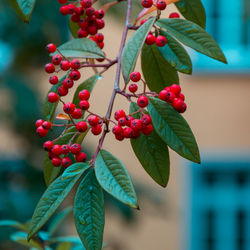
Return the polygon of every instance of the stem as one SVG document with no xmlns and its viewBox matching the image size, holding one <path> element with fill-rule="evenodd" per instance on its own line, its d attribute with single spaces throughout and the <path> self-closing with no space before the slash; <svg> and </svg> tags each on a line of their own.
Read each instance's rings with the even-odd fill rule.
<svg viewBox="0 0 250 250">
<path fill-rule="evenodd" d="M 92 165 L 94 168 L 95 161 L 100 150 L 101 150 L 106 135 L 109 131 L 109 122 L 111 115 L 116 95 L 120 90 L 120 80 L 121 62 L 121 58 L 122 54 L 125 44 L 128 32 L 130 21 L 131 12 L 132 4 L 132 0 L 127 0 L 127 11 L 125 24 L 121 41 L 119 52 L 117 58 L 117 67 L 115 79 L 114 87 L 110 101 L 106 115 L 104 119 L 105 127 L 105 128 L 102 134 L 97 148 L 92 159 Z"/>
</svg>

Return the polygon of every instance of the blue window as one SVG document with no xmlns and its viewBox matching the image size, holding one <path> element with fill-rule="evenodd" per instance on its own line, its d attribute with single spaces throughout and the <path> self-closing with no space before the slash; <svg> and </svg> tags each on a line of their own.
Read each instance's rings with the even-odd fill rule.
<svg viewBox="0 0 250 250">
<path fill-rule="evenodd" d="M 184 241 L 185 244 L 183 249 L 188 250 L 250 250 L 250 161 L 239 161 L 227 159 L 226 161 L 210 161 L 204 162 L 200 167 L 195 164 L 190 164 L 189 168 L 191 175 L 191 180 L 189 184 L 188 192 L 188 197 L 187 201 L 188 207 L 186 211 L 187 224 Z"/>
<path fill-rule="evenodd" d="M 206 30 L 212 35 L 222 48 L 228 61 L 228 65 L 217 62 L 203 55 L 196 53 L 192 53 L 193 57 L 194 67 L 194 72 L 215 72 L 246 73 L 250 73 L 250 0 L 202 0 L 207 13 L 207 25 Z"/>
</svg>

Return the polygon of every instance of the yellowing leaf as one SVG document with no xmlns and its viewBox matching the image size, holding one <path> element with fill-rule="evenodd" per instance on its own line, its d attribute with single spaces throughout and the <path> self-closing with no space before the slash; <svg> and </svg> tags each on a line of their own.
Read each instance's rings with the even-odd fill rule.
<svg viewBox="0 0 250 250">
<path fill-rule="evenodd" d="M 115 2 L 111 2 L 106 4 L 101 7 L 101 8 L 104 12 L 105 14 L 109 8 L 115 5 L 121 1 L 113 1 Z"/>
<path fill-rule="evenodd" d="M 56 118 L 56 119 L 61 120 L 70 120 L 70 117 L 68 115 L 61 113 L 57 115 Z"/>
</svg>

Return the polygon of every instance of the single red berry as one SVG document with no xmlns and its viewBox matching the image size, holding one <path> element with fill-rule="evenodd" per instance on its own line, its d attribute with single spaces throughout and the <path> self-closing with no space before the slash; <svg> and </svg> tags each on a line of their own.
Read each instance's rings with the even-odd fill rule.
<svg viewBox="0 0 250 250">
<path fill-rule="evenodd" d="M 173 102 L 176 97 L 176 95 L 171 91 L 167 93 L 167 95 L 166 102 L 171 103 Z"/>
<path fill-rule="evenodd" d="M 46 48 L 49 54 L 50 53 L 54 53 L 55 52 L 57 48 L 56 47 L 53 43 L 51 43 L 47 45 Z"/>
<path fill-rule="evenodd" d="M 152 34 L 148 34 L 148 35 L 145 42 L 146 42 L 147 45 L 153 45 L 154 44 L 156 39 L 154 35 Z"/>
<path fill-rule="evenodd" d="M 135 134 L 133 129 L 129 127 L 125 127 L 127 128 L 124 128 L 123 133 L 124 137 L 127 138 L 133 138 L 134 134 Z"/>
<path fill-rule="evenodd" d="M 181 93 L 179 93 L 178 98 L 182 99 L 184 101 L 185 100 L 185 96 Z"/>
<path fill-rule="evenodd" d="M 82 7 L 86 9 L 86 8 L 90 8 L 92 5 L 92 1 L 90 0 L 83 0 L 79 3 L 83 6 Z"/>
<path fill-rule="evenodd" d="M 126 126 L 127 122 L 126 117 L 122 117 L 118 119 L 118 124 L 121 126 Z"/>
<path fill-rule="evenodd" d="M 143 108 L 147 106 L 149 102 L 147 97 L 145 96 L 141 96 L 137 99 L 137 103 L 139 107 Z"/>
<path fill-rule="evenodd" d="M 100 43 L 101 41 L 102 43 L 104 39 L 104 35 L 101 33 L 97 33 L 94 38 L 95 38 L 96 41 Z"/>
<path fill-rule="evenodd" d="M 141 131 L 142 131 L 143 134 L 146 135 L 150 134 L 153 130 L 153 126 L 150 124 L 146 125 L 144 125 Z"/>
<path fill-rule="evenodd" d="M 122 132 L 121 134 L 115 134 L 115 138 L 120 141 L 124 140 L 124 136 Z"/>
<path fill-rule="evenodd" d="M 44 141 L 43 148 L 45 151 L 50 151 L 54 145 L 52 141 L 46 141 L 45 143 Z"/>
<path fill-rule="evenodd" d="M 142 21 L 141 19 L 140 26 L 147 22 L 149 20 L 147 19 L 143 19 Z"/>
<path fill-rule="evenodd" d="M 90 92 L 86 89 L 85 89 L 81 91 L 80 91 L 78 95 L 80 100 L 88 100 L 90 96 Z"/>
<path fill-rule="evenodd" d="M 64 86 L 60 86 L 58 89 L 58 94 L 61 96 L 66 96 L 68 93 L 68 88 Z"/>
<path fill-rule="evenodd" d="M 84 18 L 80 19 L 80 22 L 79 20 L 78 25 L 81 29 L 86 30 L 89 25 L 89 24 L 87 19 L 82 19 Z"/>
<path fill-rule="evenodd" d="M 72 14 L 71 18 L 72 22 L 78 23 L 80 20 L 80 15 L 77 13 L 73 13 L 75 14 Z"/>
<path fill-rule="evenodd" d="M 114 117 L 118 122 L 119 118 L 124 117 L 126 117 L 126 112 L 125 114 L 124 110 L 120 109 L 122 110 L 117 110 L 114 115 Z"/>
<path fill-rule="evenodd" d="M 97 116 L 93 115 L 92 115 L 88 118 L 88 122 L 90 126 L 94 126 L 99 124 L 99 118 Z"/>
<path fill-rule="evenodd" d="M 96 25 L 90 25 L 92 26 L 88 26 L 87 30 L 90 35 L 94 35 L 98 33 L 97 32 L 98 30 Z"/>
<path fill-rule="evenodd" d="M 63 84 L 64 87 L 68 89 L 73 87 L 74 83 L 74 81 L 73 80 L 69 78 L 65 78 L 62 84 Z"/>
<path fill-rule="evenodd" d="M 169 18 L 180 18 L 180 15 L 178 13 L 174 12 L 175 13 L 171 13 L 169 16 Z"/>
<path fill-rule="evenodd" d="M 166 87 L 163 89 L 169 92 L 171 92 L 171 88 L 168 86 L 169 87 Z"/>
<path fill-rule="evenodd" d="M 138 72 L 132 72 L 130 75 L 130 79 L 134 82 L 138 82 L 141 78 L 141 74 Z"/>
<path fill-rule="evenodd" d="M 53 154 L 58 156 L 62 154 L 62 150 L 61 145 L 54 145 L 51 150 L 51 151 Z"/>
<path fill-rule="evenodd" d="M 55 167 L 59 167 L 61 164 L 61 158 L 59 157 L 53 157 L 52 159 L 52 163 Z"/>
<path fill-rule="evenodd" d="M 158 47 L 162 47 L 166 45 L 167 41 L 167 39 L 163 36 L 160 35 L 156 37 L 155 42 Z"/>
<path fill-rule="evenodd" d="M 82 117 L 83 113 L 81 109 L 75 108 L 74 112 L 71 114 L 74 119 L 80 119 Z"/>
<path fill-rule="evenodd" d="M 49 63 L 45 65 L 45 72 L 51 74 L 49 73 L 54 73 L 55 71 L 55 66 L 51 63 Z"/>
<path fill-rule="evenodd" d="M 44 121 L 42 125 L 44 129 L 49 130 L 50 130 L 52 126 L 50 122 L 48 121 Z"/>
<path fill-rule="evenodd" d="M 71 145 L 70 149 L 71 153 L 76 155 L 76 154 L 80 153 L 81 149 L 81 145 L 76 143 L 72 145 Z"/>
<path fill-rule="evenodd" d="M 95 15 L 98 19 L 102 19 L 103 18 L 105 14 L 103 10 L 99 9 L 95 11 Z"/>
<path fill-rule="evenodd" d="M 70 166 L 71 164 L 72 166 L 72 160 L 68 157 L 63 157 L 61 161 L 62 168 L 63 167 L 65 167 L 66 168 Z"/>
<path fill-rule="evenodd" d="M 76 161 L 79 162 L 85 162 L 87 159 L 87 155 L 83 152 L 81 152 L 75 156 Z"/>
<path fill-rule="evenodd" d="M 76 129 L 81 133 L 85 132 L 88 128 L 88 126 L 86 122 L 82 121 L 81 121 L 76 124 Z"/>
<path fill-rule="evenodd" d="M 59 0 L 57 1 L 61 4 L 66 4 L 68 0 Z"/>
<path fill-rule="evenodd" d="M 56 103 L 59 99 L 58 93 L 57 95 L 55 92 L 50 92 L 48 95 L 48 101 L 52 103 Z"/>
<path fill-rule="evenodd" d="M 117 125 L 115 125 L 112 130 L 112 133 L 116 135 L 118 134 L 122 134 L 123 132 L 123 130 L 121 126 Z"/>
<path fill-rule="evenodd" d="M 102 62 L 106 59 L 104 58 L 100 58 L 96 59 L 98 62 Z"/>
<path fill-rule="evenodd" d="M 102 19 L 98 19 L 96 20 L 97 26 L 97 28 L 100 29 L 104 28 L 105 24 L 105 23 Z"/>
<path fill-rule="evenodd" d="M 40 119 L 36 121 L 36 127 L 38 127 L 42 126 L 42 125 L 44 121 L 45 120 Z"/>
<path fill-rule="evenodd" d="M 63 60 L 62 62 L 61 60 L 60 67 L 63 71 L 68 71 L 69 70 L 71 65 L 70 66 L 70 62 L 66 60 Z"/>
<path fill-rule="evenodd" d="M 74 112 L 75 108 L 75 104 L 74 104 L 70 102 L 65 104 L 64 104 L 63 108 L 64 112 L 68 114 L 72 114 Z"/>
<path fill-rule="evenodd" d="M 72 4 L 68 4 L 67 6 L 69 14 L 73 14 L 76 10 L 77 12 L 77 7 L 76 6 Z"/>
<path fill-rule="evenodd" d="M 62 15 L 66 15 L 70 14 L 69 11 L 68 6 L 64 5 L 60 7 L 60 10 L 59 10 Z"/>
<path fill-rule="evenodd" d="M 152 121 L 152 117 L 151 119 L 150 115 L 146 114 L 141 117 L 141 122 L 142 120 L 143 125 L 149 125 Z"/>
<path fill-rule="evenodd" d="M 165 90 L 160 91 L 159 95 L 158 95 L 161 100 L 166 101 L 168 96 L 168 94 L 169 92 L 164 89 Z"/>
<path fill-rule="evenodd" d="M 52 75 L 49 79 L 49 82 L 53 85 L 57 84 L 58 82 L 58 78 L 55 74 L 53 77 Z"/>
<path fill-rule="evenodd" d="M 130 127 L 131 125 L 131 121 L 135 119 L 131 116 L 129 115 L 127 116 L 126 117 L 126 121 L 127 121 L 126 125 Z"/>
<path fill-rule="evenodd" d="M 138 89 L 138 88 L 137 84 L 132 83 L 132 84 L 129 85 L 129 90 L 131 93 L 135 93 Z"/>
<path fill-rule="evenodd" d="M 62 153 L 63 155 L 67 155 L 70 151 L 70 149 L 69 145 L 65 144 L 64 143 L 61 147 Z"/>
<path fill-rule="evenodd" d="M 57 54 L 53 56 L 52 59 L 52 63 L 55 65 L 59 65 L 62 60 L 62 57 L 58 54 Z"/>
<path fill-rule="evenodd" d="M 182 109 L 179 110 L 179 113 L 184 113 L 186 111 L 187 107 L 186 103 L 184 102 L 183 106 L 182 104 Z"/>
<path fill-rule="evenodd" d="M 184 101 L 183 100 L 179 98 L 175 98 L 175 100 L 173 102 L 173 107 L 179 112 L 183 110 L 184 106 Z"/>
<path fill-rule="evenodd" d="M 81 6 L 80 5 L 77 9 L 76 13 L 81 16 L 82 15 L 84 14 L 84 8 Z"/>
<path fill-rule="evenodd" d="M 91 16 L 87 16 L 87 20 L 88 20 L 90 24 L 96 24 L 96 21 L 97 19 L 95 15 L 89 15 Z"/>
<path fill-rule="evenodd" d="M 84 29 L 79 29 L 77 33 L 79 38 L 87 37 L 88 35 L 88 31 Z"/>
<path fill-rule="evenodd" d="M 99 125 L 92 126 L 91 128 L 91 132 L 95 135 L 99 135 L 102 131 L 102 126 L 98 124 Z"/>
<path fill-rule="evenodd" d="M 135 131 L 140 131 L 141 130 L 143 125 L 142 121 L 138 119 L 133 119 L 135 120 L 131 121 L 131 123 L 130 127 Z"/>
<path fill-rule="evenodd" d="M 167 6 L 165 1 L 161 0 L 157 2 L 157 9 L 160 10 L 164 10 L 166 7 Z"/>
<path fill-rule="evenodd" d="M 81 75 L 79 71 L 78 70 L 74 70 L 72 71 L 71 71 L 69 75 L 72 80 L 76 81 L 80 79 Z"/>
<path fill-rule="evenodd" d="M 95 9 L 91 7 L 89 8 L 87 8 L 86 11 L 86 15 L 89 17 L 93 16 L 95 13 Z"/>
<path fill-rule="evenodd" d="M 177 96 L 181 93 L 181 87 L 179 85 L 175 84 L 174 84 L 170 86 L 171 91 Z"/>
<path fill-rule="evenodd" d="M 79 69 L 81 65 L 79 60 L 75 59 L 71 61 L 71 68 L 74 70 L 78 70 Z"/>
<path fill-rule="evenodd" d="M 101 49 L 105 48 L 104 47 L 104 42 L 102 42 L 98 44 L 98 47 Z"/>
<path fill-rule="evenodd" d="M 79 104 L 80 109 L 84 110 L 84 111 L 89 109 L 89 105 L 90 106 L 88 101 L 86 100 L 81 100 Z"/>
<path fill-rule="evenodd" d="M 153 1 L 151 0 L 142 0 L 141 3 L 144 8 L 149 8 L 153 5 Z"/>
</svg>

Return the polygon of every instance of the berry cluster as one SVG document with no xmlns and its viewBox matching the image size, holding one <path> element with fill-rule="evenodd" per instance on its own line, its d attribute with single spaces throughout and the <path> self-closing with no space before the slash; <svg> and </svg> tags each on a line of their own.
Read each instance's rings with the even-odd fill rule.
<svg viewBox="0 0 250 250">
<path fill-rule="evenodd" d="M 159 10 L 163 10 L 165 9 L 167 5 L 165 1 L 163 0 L 158 0 L 156 4 L 156 8 Z M 153 4 L 153 0 L 142 0 L 141 3 L 144 8 L 148 8 L 152 7 L 154 3 Z"/>
<path fill-rule="evenodd" d="M 174 84 L 169 87 L 167 87 L 159 93 L 159 98 L 164 101 L 168 102 L 170 104 L 180 113 L 184 113 L 186 110 L 187 106 L 185 102 L 184 103 L 185 97 L 181 92 L 181 88 L 179 85 L 175 84 Z"/>
<path fill-rule="evenodd" d="M 36 121 L 36 128 L 37 128 L 36 130 L 37 134 L 41 137 L 45 137 L 48 133 L 48 129 L 49 131 L 52 127 L 52 125 L 49 121 L 45 121 L 41 119 L 40 119 Z"/>
</svg>

